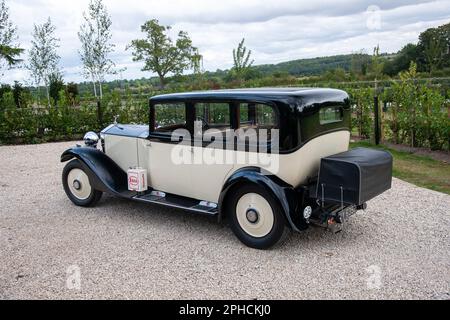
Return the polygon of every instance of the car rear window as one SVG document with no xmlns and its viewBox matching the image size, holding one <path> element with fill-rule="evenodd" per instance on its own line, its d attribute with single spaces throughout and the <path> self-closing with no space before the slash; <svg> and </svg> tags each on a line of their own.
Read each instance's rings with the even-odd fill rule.
<svg viewBox="0 0 450 320">
<path fill-rule="evenodd" d="M 343 109 L 342 107 L 338 106 L 328 106 L 320 109 L 320 124 L 323 125 L 339 122 L 343 121 L 344 116 Z"/>
</svg>

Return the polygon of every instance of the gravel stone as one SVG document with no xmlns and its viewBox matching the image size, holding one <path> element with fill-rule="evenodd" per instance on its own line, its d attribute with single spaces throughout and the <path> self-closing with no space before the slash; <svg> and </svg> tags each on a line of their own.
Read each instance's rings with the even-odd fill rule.
<svg viewBox="0 0 450 320">
<path fill-rule="evenodd" d="M 450 299 L 450 196 L 417 187 L 394 178 L 393 189 L 371 201 L 367 211 L 355 215 L 348 221 L 344 232 L 337 234 L 318 228 L 311 228 L 306 232 L 290 235 L 283 244 L 269 251 L 260 251 L 247 248 L 238 241 L 228 227 L 218 224 L 215 218 L 194 215 L 178 210 L 127 201 L 104 195 L 97 207 L 86 209 L 74 206 L 65 195 L 61 181 L 61 173 L 64 165 L 59 162 L 60 154 L 75 143 L 67 142 L 37 145 L 0 147 L 0 299 L 268 299 Z M 80 287 L 66 284 L 79 272 Z"/>
</svg>

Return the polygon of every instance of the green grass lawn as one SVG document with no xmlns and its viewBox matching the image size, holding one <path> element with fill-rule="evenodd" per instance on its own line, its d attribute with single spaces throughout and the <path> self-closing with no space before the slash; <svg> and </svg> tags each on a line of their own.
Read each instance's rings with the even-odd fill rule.
<svg viewBox="0 0 450 320">
<path fill-rule="evenodd" d="M 448 194 L 450 194 L 450 165 L 444 162 L 438 161 L 426 156 L 412 154 L 407 152 L 399 151 L 388 148 L 384 146 L 375 146 L 367 142 L 356 142 L 351 144 L 351 148 L 360 147 L 378 148 L 389 151 L 394 156 L 394 166 L 393 175 L 398 178 L 416 185 L 422 187 Z"/>
</svg>

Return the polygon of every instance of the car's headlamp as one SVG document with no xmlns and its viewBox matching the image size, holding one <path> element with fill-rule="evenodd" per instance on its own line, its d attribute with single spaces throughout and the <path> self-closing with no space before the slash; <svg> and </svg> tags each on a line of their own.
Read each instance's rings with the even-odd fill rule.
<svg viewBox="0 0 450 320">
<path fill-rule="evenodd" d="M 86 146 L 96 148 L 98 143 L 99 139 L 98 135 L 94 132 L 88 132 L 84 137 L 84 141 Z"/>
</svg>

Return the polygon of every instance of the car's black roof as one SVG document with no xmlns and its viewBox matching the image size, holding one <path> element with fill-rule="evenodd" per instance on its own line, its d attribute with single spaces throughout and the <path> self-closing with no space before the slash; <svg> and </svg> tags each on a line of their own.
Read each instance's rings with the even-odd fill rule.
<svg viewBox="0 0 450 320">
<path fill-rule="evenodd" d="M 347 93 L 341 90 L 321 88 L 250 88 L 248 89 L 238 89 L 216 90 L 178 93 L 161 95 L 155 96 L 150 99 L 153 102 L 183 101 L 188 100 L 207 100 L 222 99 L 245 100 L 259 100 L 268 101 L 281 100 L 285 101 L 289 98 L 294 99 L 300 99 L 304 105 L 327 102 L 342 102 L 349 98 L 348 97 Z"/>
</svg>

